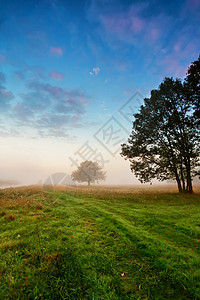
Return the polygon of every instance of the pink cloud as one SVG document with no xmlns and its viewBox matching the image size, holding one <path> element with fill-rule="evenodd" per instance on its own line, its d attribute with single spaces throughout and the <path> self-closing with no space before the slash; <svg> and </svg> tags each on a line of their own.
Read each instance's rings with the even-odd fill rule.
<svg viewBox="0 0 200 300">
<path fill-rule="evenodd" d="M 192 42 L 186 43 L 185 35 L 181 36 L 176 40 L 174 46 L 173 45 L 174 53 L 175 57 L 176 55 L 176 59 L 183 59 L 183 60 L 187 59 L 191 56 L 195 57 L 196 55 L 197 49 L 195 43 L 191 41 Z"/>
<path fill-rule="evenodd" d="M 143 20 L 142 19 L 138 17 L 134 17 L 132 22 L 132 26 L 131 27 L 134 32 L 137 33 L 143 30 L 145 24 Z"/>
<path fill-rule="evenodd" d="M 181 65 L 180 59 L 176 56 L 172 54 L 168 55 L 159 63 L 164 67 L 165 71 L 165 72 L 169 73 L 166 75 L 168 76 L 172 74 L 176 77 L 177 76 L 183 78 L 185 77 L 187 70 L 187 66 L 182 64 Z"/>
<path fill-rule="evenodd" d="M 200 1 L 200 0 L 186 0 L 183 6 L 181 13 L 181 17 L 188 17 L 188 13 L 193 13 L 191 14 L 195 13 L 194 14 L 193 18 L 194 17 L 198 15 L 199 15 Z"/>
<path fill-rule="evenodd" d="M 200 1 L 198 0 L 189 0 L 187 1 L 189 6 L 191 7 L 192 6 L 194 8 L 198 8 L 200 5 Z"/>
<path fill-rule="evenodd" d="M 140 43 L 153 45 L 151 44 L 159 41 L 162 33 L 169 22 L 169 20 L 166 16 L 162 15 L 158 15 L 157 17 L 153 18 L 150 16 L 145 19 L 140 15 L 140 11 L 134 11 L 132 7 L 130 10 L 116 14 L 110 14 L 112 15 L 104 14 L 100 15 L 100 21 L 105 30 L 109 34 L 113 37 L 130 44 L 136 44 Z"/>
<path fill-rule="evenodd" d="M 11 100 L 13 97 L 13 96 L 12 92 L 10 92 L 4 89 L 1 89 L 0 92 L 0 96 L 3 96 L 3 99 Z"/>
<path fill-rule="evenodd" d="M 3 90 L 1 91 L 2 95 L 3 95 L 7 97 L 9 94 L 6 90 Z"/>
<path fill-rule="evenodd" d="M 113 33 L 119 37 L 122 35 L 122 37 L 125 30 L 126 29 L 128 24 L 128 20 L 126 17 L 118 15 L 109 15 L 111 16 L 105 15 L 101 15 L 100 18 L 100 20 L 103 25 L 108 32 Z"/>
<path fill-rule="evenodd" d="M 59 80 L 63 79 L 63 74 L 58 72 L 53 71 L 50 73 L 50 77 L 53 79 L 59 79 Z"/>
<path fill-rule="evenodd" d="M 175 52 L 179 52 L 181 48 L 181 44 L 182 43 L 178 42 L 174 45 L 174 50 Z"/>
<path fill-rule="evenodd" d="M 86 101 L 83 97 L 81 100 L 81 103 L 85 106 L 86 106 L 90 103 L 86 102 Z"/>
<path fill-rule="evenodd" d="M 146 7 L 146 5 L 142 4 L 136 5 L 138 4 L 135 4 L 130 6 L 127 10 L 118 12 L 119 13 L 101 14 L 100 16 L 100 20 L 101 24 L 105 27 L 106 31 L 116 35 L 119 38 L 123 40 L 123 39 L 127 39 L 128 35 L 132 36 L 134 32 L 134 34 L 140 33 L 144 28 L 146 23 L 144 19 L 141 15 L 141 13 Z"/>
<path fill-rule="evenodd" d="M 61 47 L 51 47 L 50 50 L 51 54 L 55 55 L 56 56 L 62 56 L 63 55 L 63 51 Z"/>
<path fill-rule="evenodd" d="M 158 57 L 157 61 L 157 65 L 162 68 L 165 73 L 166 76 L 170 76 L 183 78 L 186 76 L 187 70 L 192 59 L 198 56 L 198 51 L 196 47 L 196 44 L 192 42 L 186 43 L 184 36 L 180 36 L 175 42 L 172 48 L 171 46 L 169 54 L 167 50 L 162 53 L 164 54 L 162 58 Z"/>
<path fill-rule="evenodd" d="M 149 33 L 150 40 L 153 42 L 157 40 L 160 36 L 160 33 L 158 29 L 154 28 L 152 28 Z"/>
<path fill-rule="evenodd" d="M 138 4 L 134 3 L 120 10 L 100 10 L 101 6 L 96 5 L 92 6 L 90 12 L 90 17 L 93 19 L 95 15 L 95 21 L 99 22 L 101 29 L 102 38 L 108 42 L 111 46 L 115 48 L 117 40 L 124 42 L 127 44 L 143 47 L 148 46 L 152 47 L 155 53 L 157 51 L 156 47 L 160 48 L 159 47 L 162 42 L 162 37 L 167 31 L 171 29 L 172 25 L 172 17 L 164 12 L 159 11 L 157 14 L 153 14 L 149 13 L 150 6 L 149 2 L 142 3 L 139 0 Z M 198 0 L 191 0 L 194 1 Z M 96 3 L 98 2 L 94 1 Z"/>
</svg>

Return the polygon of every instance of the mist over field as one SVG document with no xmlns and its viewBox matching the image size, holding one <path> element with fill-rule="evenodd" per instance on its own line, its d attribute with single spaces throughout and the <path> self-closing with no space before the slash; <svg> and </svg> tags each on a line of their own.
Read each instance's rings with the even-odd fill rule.
<svg viewBox="0 0 200 300">
<path fill-rule="evenodd" d="M 20 182 L 16 181 L 12 180 L 14 181 L 10 180 L 4 181 L 0 180 L 0 188 L 1 188 L 9 186 L 15 186 L 20 184 Z"/>
</svg>

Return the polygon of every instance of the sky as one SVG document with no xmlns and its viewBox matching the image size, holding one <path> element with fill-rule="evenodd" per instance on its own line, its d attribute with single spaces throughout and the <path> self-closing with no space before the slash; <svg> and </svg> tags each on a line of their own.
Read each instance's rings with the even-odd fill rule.
<svg viewBox="0 0 200 300">
<path fill-rule="evenodd" d="M 126 141 L 131 131 L 133 116 L 142 104 L 144 97 L 149 97 L 151 89 L 156 89 L 165 77 L 177 77 L 183 79 L 191 62 L 198 58 L 200 51 L 200 0 L 170 1 L 91 0 L 86 1 L 48 0 L 0 0 L 0 166 L 0 180 L 17 180 L 20 184 L 43 183 L 56 173 L 69 175 L 84 160 L 96 160 L 107 173 L 106 184 L 135 184 L 139 183 L 130 171 L 129 162 L 120 157 L 120 144 Z"/>
</svg>

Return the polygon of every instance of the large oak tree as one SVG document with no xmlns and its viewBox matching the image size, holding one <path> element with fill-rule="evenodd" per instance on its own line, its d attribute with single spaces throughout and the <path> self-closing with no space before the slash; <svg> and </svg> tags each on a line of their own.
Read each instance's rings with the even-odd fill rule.
<svg viewBox="0 0 200 300">
<path fill-rule="evenodd" d="M 194 73 L 199 71 L 199 63 L 197 69 L 195 61 L 190 67 L 188 71 L 188 75 L 183 83 L 179 79 L 167 78 L 162 82 L 157 90 L 151 90 L 151 98 L 145 98 L 144 103 L 141 107 L 139 113 L 134 115 L 135 119 L 133 123 L 133 128 L 127 144 L 123 144 L 121 154 L 124 158 L 129 160 L 131 169 L 141 182 L 151 182 L 154 178 L 160 181 L 171 179 L 176 180 L 178 186 L 179 192 L 193 192 L 192 182 L 192 178 L 198 174 L 198 170 L 200 154 L 200 139 L 199 116 L 198 112 L 199 104 L 199 91 L 196 87 L 199 83 L 199 77 Z M 192 81 L 198 79 L 195 83 Z"/>
</svg>

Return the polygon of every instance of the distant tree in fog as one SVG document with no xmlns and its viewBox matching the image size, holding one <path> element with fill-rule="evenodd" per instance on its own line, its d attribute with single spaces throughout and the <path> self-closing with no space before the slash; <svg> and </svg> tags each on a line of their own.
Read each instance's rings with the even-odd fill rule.
<svg viewBox="0 0 200 300">
<path fill-rule="evenodd" d="M 98 184 L 98 182 L 106 179 L 106 171 L 105 173 L 97 162 L 88 161 L 84 161 L 78 166 L 77 170 L 73 171 L 71 175 L 72 180 L 80 183 L 83 182 L 87 182 L 88 184 L 89 187 L 90 185 L 90 184 L 95 182 L 95 180 Z"/>
</svg>

